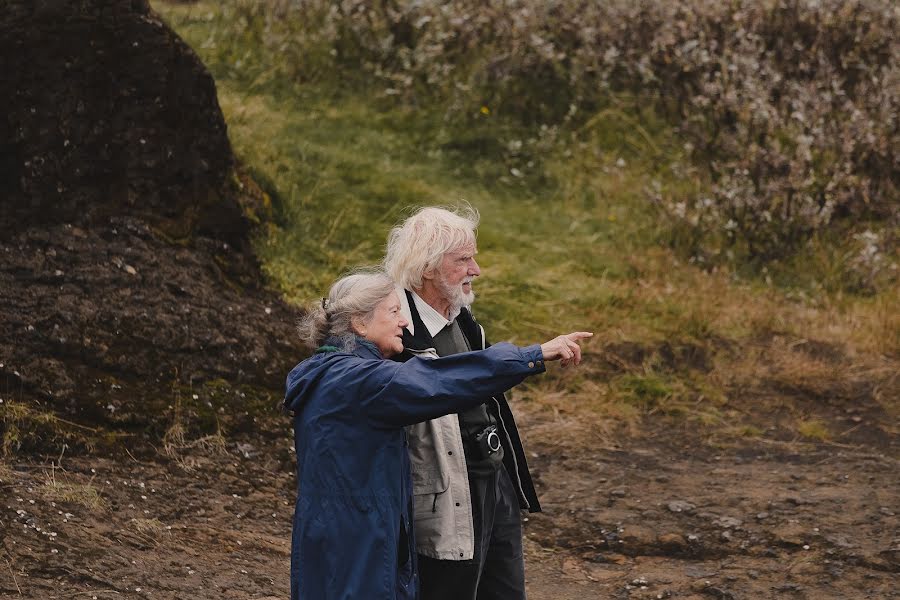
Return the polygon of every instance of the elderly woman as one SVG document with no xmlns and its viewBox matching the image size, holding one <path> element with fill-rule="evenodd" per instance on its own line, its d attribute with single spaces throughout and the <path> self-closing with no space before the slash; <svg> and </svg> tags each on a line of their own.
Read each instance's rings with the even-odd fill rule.
<svg viewBox="0 0 900 600">
<path fill-rule="evenodd" d="M 401 364 L 385 359 L 403 351 L 402 334 L 406 324 L 393 281 L 381 272 L 351 274 L 332 285 L 328 298 L 311 310 L 300 326 L 301 335 L 310 346 L 318 348 L 313 356 L 296 366 L 288 375 L 285 405 L 293 412 L 298 473 L 298 494 L 295 509 L 291 559 L 291 591 L 293 600 L 362 599 L 413 599 L 417 597 L 416 554 L 412 531 L 412 486 L 404 426 L 468 408 L 483 401 L 485 393 L 501 393 L 533 374 L 544 372 L 544 360 L 580 363 L 581 355 L 577 341 L 592 334 L 580 332 L 558 337 L 546 343 L 522 348 L 503 342 L 483 351 L 464 353 L 442 358 L 417 357 Z"/>
</svg>

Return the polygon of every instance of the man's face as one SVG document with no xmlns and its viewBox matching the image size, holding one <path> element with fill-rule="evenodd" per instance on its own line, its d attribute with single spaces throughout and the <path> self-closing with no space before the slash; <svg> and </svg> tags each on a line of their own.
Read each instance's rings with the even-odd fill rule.
<svg viewBox="0 0 900 600">
<path fill-rule="evenodd" d="M 470 245 L 444 255 L 441 265 L 435 275 L 435 284 L 447 301 L 455 308 L 471 305 L 475 297 L 472 285 L 473 279 L 480 275 L 480 268 L 475 260 L 476 246 Z"/>
</svg>

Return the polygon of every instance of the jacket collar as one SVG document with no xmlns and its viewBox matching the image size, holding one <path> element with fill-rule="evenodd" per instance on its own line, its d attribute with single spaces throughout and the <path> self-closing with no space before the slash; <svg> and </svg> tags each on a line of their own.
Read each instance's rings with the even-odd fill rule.
<svg viewBox="0 0 900 600">
<path fill-rule="evenodd" d="M 403 294 L 398 294 L 401 299 L 401 310 L 409 323 L 408 327 L 404 329 L 403 340 L 404 348 L 421 349 L 433 348 L 433 338 L 424 324 L 414 301 L 412 293 L 408 290 L 402 290 Z M 468 307 L 463 307 L 456 319 L 463 333 L 470 342 L 470 347 L 474 350 L 484 349 L 487 345 L 484 340 L 481 327 L 475 320 Z"/>
<path fill-rule="evenodd" d="M 362 358 L 367 358 L 384 359 L 383 355 L 374 343 L 360 336 L 354 336 L 352 347 L 346 350 L 348 352 Z M 333 347 L 337 350 L 347 348 L 345 339 L 333 336 L 326 339 L 322 349 Z"/>
<path fill-rule="evenodd" d="M 382 359 L 384 358 L 381 352 L 374 343 L 366 339 L 357 336 L 355 339 L 356 344 L 351 352 L 361 358 L 367 358 Z"/>
</svg>

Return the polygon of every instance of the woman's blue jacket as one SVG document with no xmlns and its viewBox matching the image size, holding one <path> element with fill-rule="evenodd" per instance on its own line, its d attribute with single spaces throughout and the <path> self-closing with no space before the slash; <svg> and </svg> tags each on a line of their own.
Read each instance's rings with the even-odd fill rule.
<svg viewBox="0 0 900 600">
<path fill-rule="evenodd" d="M 529 375 L 544 372 L 542 351 L 538 345 L 522 348 L 502 342 L 483 351 L 463 353 L 435 359 L 415 358 L 403 363 L 385 360 L 373 344 L 358 337 L 354 351 L 320 352 L 296 366 L 287 377 L 286 407 L 293 411 L 298 474 L 298 489 L 293 528 L 291 560 L 291 596 L 293 600 L 405 600 L 417 598 L 416 554 L 412 526 L 412 487 L 404 426 L 465 410 L 493 395 L 504 392 Z"/>
</svg>

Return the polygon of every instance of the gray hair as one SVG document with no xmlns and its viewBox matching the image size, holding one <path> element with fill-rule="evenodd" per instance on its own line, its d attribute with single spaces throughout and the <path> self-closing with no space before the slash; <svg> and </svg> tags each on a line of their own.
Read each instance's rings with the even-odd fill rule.
<svg viewBox="0 0 900 600">
<path fill-rule="evenodd" d="M 318 348 L 330 337 L 338 338 L 343 349 L 350 350 L 355 346 L 356 334 L 351 326 L 354 318 L 367 322 L 372 318 L 374 310 L 379 303 L 397 288 L 389 276 L 379 269 L 355 271 L 339 279 L 331 286 L 328 297 L 310 305 L 306 314 L 300 320 L 297 327 L 301 339 L 309 348 Z"/>
<path fill-rule="evenodd" d="M 422 208 L 390 231 L 383 265 L 386 272 L 402 287 L 409 290 L 420 289 L 423 284 L 423 275 L 433 269 L 439 267 L 446 254 L 467 246 L 475 246 L 476 232 L 480 218 L 478 211 L 469 204 L 465 204 L 456 209 L 437 207 Z"/>
</svg>

